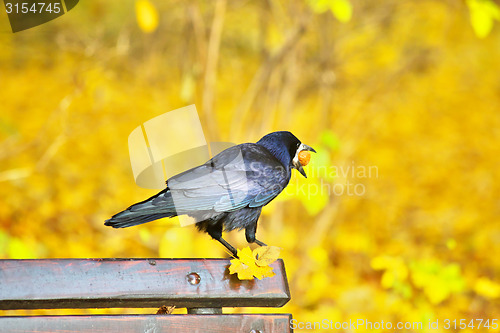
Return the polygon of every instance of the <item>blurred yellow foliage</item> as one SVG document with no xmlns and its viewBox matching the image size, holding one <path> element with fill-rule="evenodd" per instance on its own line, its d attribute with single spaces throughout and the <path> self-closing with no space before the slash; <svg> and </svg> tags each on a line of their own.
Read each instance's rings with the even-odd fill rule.
<svg viewBox="0 0 500 333">
<path fill-rule="evenodd" d="M 474 290 L 480 295 L 490 299 L 500 298 L 500 284 L 494 282 L 487 278 L 482 277 L 477 279 L 475 284 L 474 286 Z"/>
<path fill-rule="evenodd" d="M 309 5 L 314 12 L 320 14 L 330 10 L 335 17 L 340 21 L 345 23 L 351 19 L 352 15 L 352 6 L 349 0 L 308 0 Z"/>
<path fill-rule="evenodd" d="M 135 8 L 136 12 L 137 20 L 138 24 L 142 31 L 146 33 L 150 33 L 156 30 L 159 22 L 159 16 L 157 11 L 154 5 L 148 0 L 136 0 Z"/>
<path fill-rule="evenodd" d="M 254 142 L 272 130 L 289 130 L 317 151 L 306 168 L 307 180 L 295 172 L 287 190 L 262 210 L 257 238 L 282 249 L 293 300 L 282 309 L 237 309 L 231 311 L 290 312 L 300 321 L 343 320 L 429 321 L 438 319 L 497 318 L 500 305 L 499 153 L 500 131 L 500 33 L 496 2 L 488 0 L 412 1 L 387 0 L 378 3 L 358 0 L 307 1 L 169 1 L 135 0 L 83 2 L 59 19 L 21 33 L 0 33 L 0 194 L 0 258 L 105 257 L 218 257 L 227 255 L 219 244 L 192 227 L 180 228 L 177 219 L 163 220 L 117 231 L 102 224 L 111 215 L 156 193 L 135 186 L 129 162 L 127 136 L 138 125 L 169 110 L 196 103 L 207 141 Z M 244 233 L 233 232 L 224 237 L 239 248 L 246 246 Z M 131 313 L 139 310 L 105 310 L 109 313 Z"/>
<path fill-rule="evenodd" d="M 491 31 L 493 27 L 495 20 L 500 22 L 500 9 L 498 5 L 494 2 L 490 0 L 467 0 L 466 2 L 469 8 L 470 12 L 470 18 L 471 24 L 475 32 L 478 37 L 483 38 L 487 36 Z"/>
</svg>

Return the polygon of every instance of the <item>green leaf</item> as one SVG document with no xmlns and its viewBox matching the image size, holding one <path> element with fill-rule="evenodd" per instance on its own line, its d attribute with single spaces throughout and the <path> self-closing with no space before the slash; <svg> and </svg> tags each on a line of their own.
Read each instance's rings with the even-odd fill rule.
<svg viewBox="0 0 500 333">
<path fill-rule="evenodd" d="M 332 131 L 330 130 L 326 130 L 321 133 L 321 143 L 325 145 L 332 150 L 338 150 L 340 147 L 340 141 L 336 134 Z"/>
<path fill-rule="evenodd" d="M 303 204 L 306 209 L 311 216 L 315 216 L 328 204 L 330 196 L 330 189 L 332 185 L 322 181 L 318 178 L 314 177 L 313 179 L 312 177 L 302 181 L 306 183 L 302 186 L 301 186 L 297 194 L 297 196 Z"/>
<path fill-rule="evenodd" d="M 17 238 L 11 238 L 8 247 L 8 254 L 9 258 L 14 259 L 29 259 L 36 258 L 36 256 L 32 248 L 26 244 L 26 243 L 21 240 Z"/>
</svg>

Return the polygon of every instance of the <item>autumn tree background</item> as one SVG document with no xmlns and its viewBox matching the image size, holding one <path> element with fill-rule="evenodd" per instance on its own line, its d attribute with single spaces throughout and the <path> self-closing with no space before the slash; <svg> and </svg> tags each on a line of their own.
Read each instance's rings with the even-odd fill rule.
<svg viewBox="0 0 500 333">
<path fill-rule="evenodd" d="M 5 13 L 0 14 L 0 85 L 0 258 L 112 257 L 218 257 L 227 255 L 218 243 L 191 227 L 180 227 L 174 218 L 116 231 L 103 225 L 105 218 L 156 192 L 136 187 L 131 171 L 127 145 L 128 134 L 143 122 L 168 111 L 195 103 L 208 141 L 254 142 L 272 130 L 289 130 L 318 151 L 307 168 L 308 180 L 294 174 L 287 191 L 263 210 L 257 236 L 268 244 L 281 247 L 293 298 L 284 308 L 267 310 L 289 312 L 300 321 L 364 319 L 374 321 L 423 321 L 442 319 L 498 318 L 500 302 L 499 156 L 500 126 L 500 9 L 492 0 L 404 1 L 327 0 L 211 1 L 98 0 L 81 2 L 71 12 L 44 25 L 15 34 L 9 33 Z M 242 232 L 227 235 L 238 247 L 247 246 Z M 105 310 L 109 312 L 154 312 L 149 310 Z M 4 315 L 28 311 L 2 311 Z"/>
</svg>

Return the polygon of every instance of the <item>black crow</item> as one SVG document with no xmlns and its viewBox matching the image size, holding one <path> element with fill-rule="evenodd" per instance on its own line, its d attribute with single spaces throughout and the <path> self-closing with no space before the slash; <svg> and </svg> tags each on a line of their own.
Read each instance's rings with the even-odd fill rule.
<svg viewBox="0 0 500 333">
<path fill-rule="evenodd" d="M 174 176 L 167 180 L 165 189 L 146 200 L 135 204 L 105 221 L 105 225 L 117 228 L 130 227 L 162 218 L 183 215 L 193 217 L 199 231 L 204 231 L 222 244 L 236 256 L 236 249 L 222 238 L 222 232 L 245 228 L 246 240 L 250 243 L 256 243 L 261 246 L 266 245 L 255 237 L 258 219 L 262 208 L 276 197 L 288 184 L 291 177 L 291 171 L 294 167 L 305 177 L 307 177 L 303 168 L 309 159 L 302 159 L 303 151 L 316 151 L 312 148 L 302 143 L 289 131 L 280 131 L 268 134 L 255 143 L 245 143 L 231 147 L 221 152 L 205 163 Z"/>
</svg>

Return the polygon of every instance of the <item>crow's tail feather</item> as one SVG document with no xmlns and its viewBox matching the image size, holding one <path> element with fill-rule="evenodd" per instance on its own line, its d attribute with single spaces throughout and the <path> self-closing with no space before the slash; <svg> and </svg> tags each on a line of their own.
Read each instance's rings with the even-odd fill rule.
<svg viewBox="0 0 500 333">
<path fill-rule="evenodd" d="M 123 211 L 116 214 L 109 219 L 105 221 L 104 225 L 116 228 L 123 228 L 137 225 L 153 221 L 161 218 L 177 216 L 168 188 L 146 200 L 135 204 Z M 155 206 L 154 203 L 159 201 L 163 201 L 164 205 L 160 206 Z"/>
<path fill-rule="evenodd" d="M 176 216 L 173 214 L 166 213 L 152 214 L 142 215 L 138 213 L 124 211 L 115 215 L 111 218 L 105 221 L 105 226 L 110 226 L 114 228 L 124 228 L 141 224 L 153 221 L 162 218 Z M 132 213 L 125 216 L 119 214 L 123 213 Z"/>
</svg>

